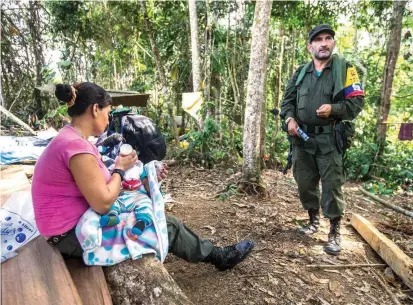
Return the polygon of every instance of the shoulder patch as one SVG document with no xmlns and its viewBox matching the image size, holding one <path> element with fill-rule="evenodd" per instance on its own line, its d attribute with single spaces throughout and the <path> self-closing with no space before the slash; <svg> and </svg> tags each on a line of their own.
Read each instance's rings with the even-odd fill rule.
<svg viewBox="0 0 413 305">
<path fill-rule="evenodd" d="M 351 85 L 356 83 L 360 83 L 360 81 L 355 67 L 353 66 L 347 68 L 346 79 L 345 87 L 347 87 Z"/>
<path fill-rule="evenodd" d="M 344 94 L 345 98 L 348 98 L 356 96 L 364 96 L 364 91 L 362 87 L 355 67 L 353 66 L 352 66 L 347 68 L 346 79 L 344 91 Z"/>
</svg>

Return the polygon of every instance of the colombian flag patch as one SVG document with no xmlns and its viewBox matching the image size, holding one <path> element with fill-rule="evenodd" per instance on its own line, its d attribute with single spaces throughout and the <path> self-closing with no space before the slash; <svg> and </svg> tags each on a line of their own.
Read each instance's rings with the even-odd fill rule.
<svg viewBox="0 0 413 305">
<path fill-rule="evenodd" d="M 345 98 L 348 98 L 356 96 L 364 96 L 364 92 L 361 84 L 355 67 L 348 67 L 347 69 L 345 86 L 344 93 Z"/>
</svg>

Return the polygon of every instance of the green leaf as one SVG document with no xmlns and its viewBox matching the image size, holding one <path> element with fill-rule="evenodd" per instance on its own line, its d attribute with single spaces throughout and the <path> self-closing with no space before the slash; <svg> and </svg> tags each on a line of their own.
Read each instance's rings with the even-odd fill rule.
<svg viewBox="0 0 413 305">
<path fill-rule="evenodd" d="M 69 67 L 73 64 L 72 63 L 71 61 L 64 60 L 66 61 L 61 61 L 56 63 L 58 67 Z"/>
</svg>

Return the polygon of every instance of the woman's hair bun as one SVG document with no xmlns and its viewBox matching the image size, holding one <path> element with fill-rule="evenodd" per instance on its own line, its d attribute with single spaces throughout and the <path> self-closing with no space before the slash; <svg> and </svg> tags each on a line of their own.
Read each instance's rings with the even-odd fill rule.
<svg viewBox="0 0 413 305">
<path fill-rule="evenodd" d="M 55 95 L 59 100 L 63 102 L 68 103 L 72 100 L 73 96 L 72 90 L 70 85 L 66 84 L 59 84 L 57 85 L 56 86 Z"/>
</svg>

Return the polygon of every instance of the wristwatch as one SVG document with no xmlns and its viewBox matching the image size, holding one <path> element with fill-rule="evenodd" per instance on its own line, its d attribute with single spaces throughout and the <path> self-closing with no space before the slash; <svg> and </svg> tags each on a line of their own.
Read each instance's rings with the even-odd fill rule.
<svg viewBox="0 0 413 305">
<path fill-rule="evenodd" d="M 119 175 L 121 179 L 121 181 L 124 181 L 125 179 L 125 171 L 124 171 L 120 169 L 115 169 L 112 171 L 112 175 L 116 173 L 119 174 Z"/>
</svg>

